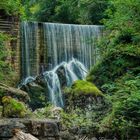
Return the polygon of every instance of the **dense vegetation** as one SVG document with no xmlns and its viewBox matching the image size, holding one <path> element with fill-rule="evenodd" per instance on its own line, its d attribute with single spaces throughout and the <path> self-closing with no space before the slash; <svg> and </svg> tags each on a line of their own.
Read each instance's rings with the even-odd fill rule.
<svg viewBox="0 0 140 140">
<path fill-rule="evenodd" d="M 99 63 L 91 70 L 89 76 L 86 78 L 90 81 L 94 82 L 106 95 L 109 99 L 112 105 L 111 109 L 104 118 L 99 124 L 99 132 L 103 133 L 107 133 L 109 135 L 118 135 L 122 139 L 138 139 L 139 125 L 140 124 L 135 121 L 139 122 L 140 115 L 139 114 L 139 87 L 140 85 L 139 80 L 139 75 L 140 71 L 139 66 L 140 55 L 139 40 L 140 42 L 139 33 L 139 25 L 140 19 L 138 15 L 139 13 L 140 2 L 137 0 L 133 1 L 129 0 L 120 1 L 122 0 L 114 1 L 110 1 L 110 5 L 106 12 L 109 18 L 108 19 L 104 19 L 104 23 L 106 27 L 107 31 L 107 35 L 103 38 L 99 44 L 99 46 L 101 49 L 102 57 Z"/>
<path fill-rule="evenodd" d="M 119 139 L 138 139 L 140 136 L 140 87 L 140 26 L 140 1 L 138 0 L 74 0 L 38 0 L 34 1 L 24 0 L 22 3 L 17 0 L 13 4 L 13 0 L 0 1 L 0 8 L 4 9 L 9 14 L 21 14 L 21 20 L 31 20 L 53 22 L 84 24 L 102 24 L 105 26 L 104 37 L 97 43 L 100 51 L 101 57 L 100 61 L 91 69 L 85 81 L 74 83 L 72 87 L 66 91 L 66 95 L 69 101 L 78 96 L 78 101 L 80 97 L 85 101 L 88 94 L 92 94 L 93 96 L 102 95 L 101 102 L 93 97 L 92 101 L 94 105 L 92 106 L 91 111 L 80 108 L 80 106 L 72 105 L 70 101 L 69 104 L 66 108 L 66 112 L 61 112 L 62 122 L 68 127 L 72 127 L 76 124 L 81 124 L 78 127 L 86 128 L 87 134 L 91 134 L 95 136 L 102 136 L 109 138 L 117 137 Z M 9 74 L 9 65 L 6 61 L 7 51 L 4 43 L 6 36 L 0 33 L 0 82 L 3 81 L 5 73 Z M 34 113 L 42 117 L 49 116 L 48 111 L 49 109 L 45 107 L 42 113 L 38 110 Z M 85 111 L 90 114 L 91 118 L 86 117 Z M 14 106 L 18 104 L 12 99 Z M 20 103 L 21 107 L 18 111 L 22 108 L 25 108 Z M 87 96 L 83 99 L 82 95 Z M 72 95 L 76 95 L 76 97 L 70 96 Z"/>
<path fill-rule="evenodd" d="M 22 8 L 21 1 L 19 0 L 14 0 L 16 1 L 10 0 L 6 0 L 8 1 L 2 0 L 0 2 L 0 10 L 4 10 L 7 14 L 12 15 L 16 15 L 21 13 L 22 12 Z"/>
<path fill-rule="evenodd" d="M 6 43 L 5 43 L 8 39 L 10 42 L 11 38 L 11 37 L 5 34 L 1 33 L 0 34 L 0 82 L 1 82 L 11 85 L 15 84 L 16 78 L 15 72 L 14 71 L 9 60 L 8 59 L 8 55 L 10 58 L 11 54 L 10 50 L 6 47 Z"/>
<path fill-rule="evenodd" d="M 36 0 L 36 2 L 31 2 L 30 0 L 26 0 L 24 3 L 24 8 L 29 10 L 25 10 L 25 12 L 27 20 L 33 20 L 51 22 L 72 23 L 93 24 L 101 24 L 100 20 L 104 18 L 105 16 L 103 12 L 104 12 L 108 5 L 107 0 L 66 0 Z"/>
</svg>

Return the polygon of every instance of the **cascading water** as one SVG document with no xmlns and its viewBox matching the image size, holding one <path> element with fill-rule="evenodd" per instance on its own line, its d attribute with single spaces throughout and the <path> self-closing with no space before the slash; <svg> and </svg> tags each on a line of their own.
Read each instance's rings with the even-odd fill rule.
<svg viewBox="0 0 140 140">
<path fill-rule="evenodd" d="M 59 106 L 63 106 L 64 104 L 63 105 L 62 94 L 61 87 L 60 78 L 57 72 L 59 69 L 63 69 L 64 77 L 66 78 L 66 82 L 67 86 L 71 86 L 74 81 L 76 80 L 85 78 L 87 70 L 82 63 L 81 63 L 77 60 L 73 59 L 67 63 L 65 62 L 63 62 L 57 66 L 52 70 L 51 71 L 47 71 L 43 73 L 44 77 L 45 80 L 49 91 L 50 100 L 54 105 Z M 77 74 L 76 75 L 76 70 L 79 73 Z"/>
<path fill-rule="evenodd" d="M 39 69 L 43 75 L 49 94 L 49 98 L 52 103 L 57 106 L 63 106 L 62 92 L 61 88 L 62 84 L 62 76 L 59 76 L 62 74 L 67 86 L 71 86 L 74 81 L 78 79 L 84 79 L 86 75 L 87 71 L 91 66 L 95 64 L 95 63 L 98 58 L 97 49 L 95 43 L 96 39 L 98 39 L 101 35 L 102 27 L 93 25 L 71 25 L 67 24 L 45 23 L 41 23 L 39 24 L 35 23 L 31 23 L 24 22 L 22 25 L 22 40 L 24 40 L 22 44 L 22 71 L 23 69 L 22 76 L 24 78 L 26 78 L 22 84 L 26 84 L 35 80 L 35 76 L 39 74 Z M 38 31 L 40 33 L 38 36 Z"/>
</svg>

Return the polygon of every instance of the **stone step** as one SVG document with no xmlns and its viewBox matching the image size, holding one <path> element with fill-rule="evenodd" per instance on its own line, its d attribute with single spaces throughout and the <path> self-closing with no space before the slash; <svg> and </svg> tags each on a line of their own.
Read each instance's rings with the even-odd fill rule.
<svg viewBox="0 0 140 140">
<path fill-rule="evenodd" d="M 4 20 L 0 20 L 0 23 L 9 24 L 13 24 L 13 22 L 11 21 Z"/>
<path fill-rule="evenodd" d="M 11 28 L 12 26 L 13 25 L 2 24 L 0 24 L 0 27 L 6 28 L 4 27 L 8 28 L 6 27 Z"/>
<path fill-rule="evenodd" d="M 13 24 L 1 23 L 0 22 L 0 26 L 10 26 L 10 28 Z"/>
<path fill-rule="evenodd" d="M 30 119 L 25 119 L 14 118 L 10 119 L 0 119 L 0 140 L 5 138 L 5 140 L 9 140 L 9 138 L 13 137 L 12 130 L 16 128 L 20 129 L 24 132 L 29 133 L 37 137 L 41 140 L 45 138 L 47 139 L 49 138 L 53 138 L 55 140 L 59 140 L 59 122 L 56 120 L 50 120 L 44 119 L 46 120 L 34 119 L 36 120 Z"/>
</svg>

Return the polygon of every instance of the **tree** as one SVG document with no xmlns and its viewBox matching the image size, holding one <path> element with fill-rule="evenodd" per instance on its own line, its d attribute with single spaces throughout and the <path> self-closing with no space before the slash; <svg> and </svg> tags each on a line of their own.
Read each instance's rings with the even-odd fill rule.
<svg viewBox="0 0 140 140">
<path fill-rule="evenodd" d="M 0 3 L 0 9 L 4 10 L 7 14 L 12 15 L 18 15 L 20 12 L 22 7 L 21 4 L 21 0 L 15 0 L 13 3 L 13 0 L 1 0 Z"/>
<path fill-rule="evenodd" d="M 29 9 L 25 11 L 27 16 L 26 16 L 28 20 L 34 20 L 48 22 L 56 22 L 67 23 L 86 24 L 101 24 L 101 22 L 100 21 L 105 17 L 104 12 L 106 9 L 108 5 L 108 0 L 52 0 L 38 0 L 34 3 L 32 3 L 27 0 L 26 0 L 25 4 L 24 2 L 25 9 Z M 29 19 L 28 17 L 29 15 Z"/>
</svg>

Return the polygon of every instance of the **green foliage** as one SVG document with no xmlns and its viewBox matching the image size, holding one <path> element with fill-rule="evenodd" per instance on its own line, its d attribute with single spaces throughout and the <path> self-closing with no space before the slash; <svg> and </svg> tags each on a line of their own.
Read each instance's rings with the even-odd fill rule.
<svg viewBox="0 0 140 140">
<path fill-rule="evenodd" d="M 102 96 L 102 94 L 100 90 L 93 84 L 89 82 L 82 80 L 79 80 L 75 81 L 71 87 L 72 88 L 68 90 L 67 88 L 67 92 L 70 94 L 73 94 L 75 96 L 87 95 L 91 95 L 97 97 L 95 96 L 99 97 L 97 96 Z"/>
<path fill-rule="evenodd" d="M 4 46 L 4 40 L 5 42 L 8 38 L 8 36 L 4 34 L 0 33 L 0 52 L 1 56 L 0 54 L 0 60 L 1 60 L 0 64 L 3 64 L 2 60 L 6 57 L 7 53 L 6 52 L 6 48 Z"/>
<path fill-rule="evenodd" d="M 41 108 L 37 109 L 33 112 L 34 116 L 41 119 L 42 118 L 46 118 L 46 117 L 50 119 L 52 119 L 54 117 L 51 110 L 55 107 L 51 104 L 46 105 L 44 108 Z"/>
<path fill-rule="evenodd" d="M 82 128 L 86 129 L 84 130 L 88 132 L 87 133 L 89 132 L 89 128 L 90 130 L 93 126 L 92 118 L 87 117 L 83 112 L 82 110 L 77 108 L 78 109 L 76 109 L 71 112 L 67 113 L 63 111 L 61 113 L 61 120 L 60 120 L 63 125 L 69 129 L 73 128 L 74 127 L 78 128 L 78 129 Z M 92 115 L 91 113 L 90 115 Z"/>
<path fill-rule="evenodd" d="M 8 56 L 12 55 L 10 54 L 11 52 L 9 51 L 7 46 L 6 45 L 6 41 L 10 41 L 11 39 L 11 37 L 7 35 L 0 32 L 0 80 L 3 84 L 4 83 L 11 85 L 14 85 L 16 80 L 18 79 L 16 76 L 15 72 L 14 71 L 11 66 L 10 62 L 7 60 Z"/>
<path fill-rule="evenodd" d="M 107 18 L 103 20 L 106 27 L 106 32 L 105 30 L 103 39 L 98 42 L 99 50 L 100 48 L 101 58 L 97 65 L 92 68 L 87 78 L 87 80 L 94 83 L 105 93 L 104 97 L 111 103 L 110 109 L 106 115 L 99 121 L 99 127 L 98 134 L 106 137 L 111 138 L 115 136 L 119 139 L 139 139 L 139 133 L 140 125 L 139 126 L 140 113 L 139 115 L 140 109 L 139 105 L 140 99 L 140 66 L 139 68 L 140 62 L 140 48 L 139 44 L 140 40 L 140 36 L 139 32 L 140 26 L 140 19 L 139 15 L 140 1 L 138 0 L 123 0 L 125 1 L 120 0 L 112 1 L 114 0 L 109 0 L 109 6 L 106 12 Z"/>
<path fill-rule="evenodd" d="M 107 16 L 104 13 L 105 9 L 106 10 L 108 6 L 108 0 L 80 0 L 79 3 L 79 8 L 78 6 L 79 10 L 78 8 L 79 12 L 79 15 L 78 22 L 84 24 L 97 24 L 97 25 L 101 24 L 101 20 Z"/>
<path fill-rule="evenodd" d="M 24 3 L 24 7 L 26 15 L 26 19 L 33 20 L 51 22 L 72 23 L 92 24 L 101 24 L 100 20 L 105 16 L 103 13 L 107 7 L 108 5 L 108 4 L 107 0 L 85 0 L 87 1 L 79 0 L 53 0 L 55 1 L 49 0 L 38 0 L 35 2 L 25 1 Z"/>
<path fill-rule="evenodd" d="M 102 120 L 100 125 L 99 126 L 99 132 L 102 133 L 110 133 L 119 135 L 121 138 L 122 139 L 130 138 L 133 139 L 137 139 L 140 135 L 138 133 L 140 126 L 138 122 L 139 122 L 140 116 L 140 107 L 139 103 L 140 101 L 140 97 L 139 93 L 134 93 L 136 94 L 132 94 L 128 97 L 122 101 L 115 101 L 113 104 L 113 109 L 111 113 L 110 113 Z M 114 98 L 114 97 L 115 96 L 111 97 Z M 117 99 L 116 97 L 115 99 Z"/>
<path fill-rule="evenodd" d="M 139 23 L 140 18 L 139 16 L 140 12 L 139 14 L 140 8 L 140 4 L 139 0 L 125 0 L 123 1 L 119 0 L 113 1 L 115 0 L 110 0 L 110 6 L 106 11 L 106 12 L 109 17 L 109 19 L 105 20 L 105 24 L 108 25 L 106 26 L 112 29 L 120 30 L 129 29 L 129 30 L 132 29 L 132 30 L 137 29 L 140 27 L 138 23 Z"/>
<path fill-rule="evenodd" d="M 8 55 L 8 52 L 6 48 L 4 42 L 5 44 L 5 42 L 8 38 L 8 36 L 1 33 L 0 34 L 0 55 L 1 53 L 0 58 L 0 80 L 4 79 L 6 73 L 4 72 L 8 72 L 10 68 L 8 63 L 6 62 L 5 61 Z"/>
<path fill-rule="evenodd" d="M 20 118 L 25 117 L 25 116 L 27 112 L 27 108 L 26 108 L 24 103 L 16 100 L 17 99 L 12 98 L 9 96 L 5 96 L 2 98 L 3 108 L 3 114 L 1 114 L 5 117 L 19 117 Z"/>
<path fill-rule="evenodd" d="M 124 119 L 130 121 L 131 121 L 136 124 L 140 121 L 140 95 L 138 90 L 135 94 L 130 95 L 127 99 L 120 103 L 118 105 L 115 109 L 117 110 L 114 112 L 117 117 L 120 118 L 118 117 L 123 116 Z"/>
<path fill-rule="evenodd" d="M 126 0 L 122 1 L 120 0 L 112 1 L 114 0 L 109 0 L 109 5 L 106 11 L 107 18 L 103 20 L 104 24 L 106 27 L 106 31 L 104 37 L 104 39 L 99 43 L 99 47 L 100 47 L 102 53 L 106 53 L 107 50 L 107 53 L 110 49 L 117 48 L 115 47 L 119 44 L 133 44 L 134 46 L 133 47 L 135 50 L 136 46 L 134 45 L 137 45 L 139 45 L 136 47 L 139 47 L 140 38 L 139 29 L 140 31 L 140 26 L 139 22 L 140 22 L 139 12 L 140 4 L 139 0 Z M 108 31 L 109 29 L 109 33 Z"/>
<path fill-rule="evenodd" d="M 22 9 L 21 2 L 21 0 L 13 0 L 15 1 L 11 0 L 8 0 L 4 1 L 6 0 L 1 0 L 0 3 L 0 9 L 5 10 L 5 12 L 9 15 L 18 15 Z"/>
<path fill-rule="evenodd" d="M 87 78 L 89 81 L 93 82 L 99 86 L 101 86 L 108 83 L 112 82 L 117 78 L 120 76 L 121 76 L 129 71 L 134 68 L 138 66 L 139 66 L 140 62 L 139 64 L 140 48 L 139 49 L 136 45 L 135 48 L 135 50 L 133 45 L 119 45 L 115 47 L 117 48 L 110 48 L 110 49 L 104 56 L 91 70 Z"/>
<path fill-rule="evenodd" d="M 103 91 L 104 91 L 109 95 L 106 95 L 108 99 L 112 104 L 112 108 L 99 124 L 99 133 L 109 135 L 119 135 L 117 136 L 121 138 L 119 139 L 127 139 L 125 138 L 133 139 L 137 139 L 139 136 L 138 132 L 140 127 L 138 121 L 139 123 L 140 115 L 140 104 L 139 106 L 140 98 L 140 77 L 139 72 L 140 74 L 140 70 L 139 66 L 137 67 L 132 69 L 121 77 L 117 78 L 115 82 L 105 84 L 101 87 Z"/>
</svg>

